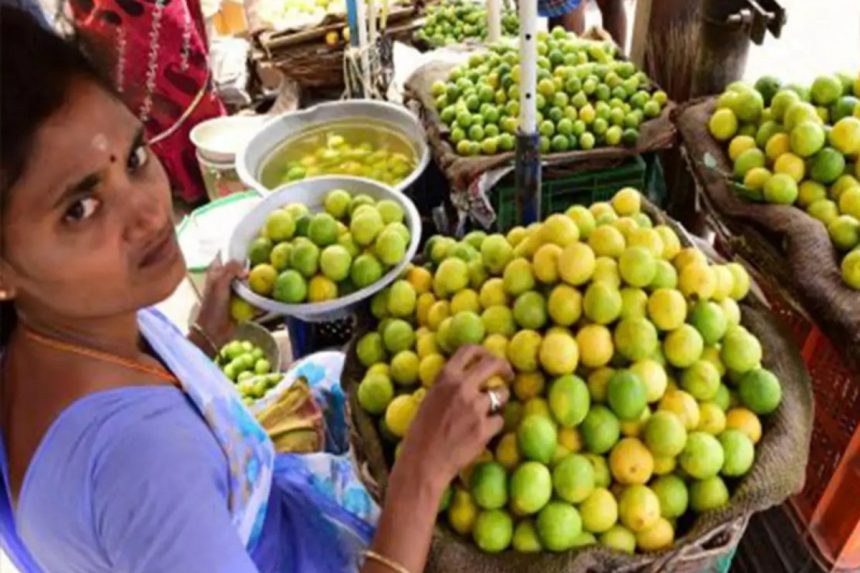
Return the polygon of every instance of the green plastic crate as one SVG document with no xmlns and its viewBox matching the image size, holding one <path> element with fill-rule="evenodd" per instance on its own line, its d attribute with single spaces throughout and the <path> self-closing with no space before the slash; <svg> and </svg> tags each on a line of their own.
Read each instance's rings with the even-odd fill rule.
<svg viewBox="0 0 860 573">
<path fill-rule="evenodd" d="M 560 178 L 542 181 L 541 217 L 545 217 L 553 213 L 562 212 L 574 204 L 589 205 L 595 202 L 608 200 L 620 189 L 628 186 L 645 191 L 648 186 L 649 164 L 640 156 L 634 156 L 618 167 L 583 172 Z M 491 203 L 496 214 L 496 225 L 501 230 L 507 230 L 517 224 L 517 205 L 516 188 L 512 185 L 500 185 L 491 191 Z"/>
</svg>

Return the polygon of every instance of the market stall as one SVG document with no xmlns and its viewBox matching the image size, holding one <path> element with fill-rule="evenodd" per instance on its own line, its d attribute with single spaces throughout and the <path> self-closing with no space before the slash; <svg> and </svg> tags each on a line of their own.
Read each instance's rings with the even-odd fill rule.
<svg viewBox="0 0 860 573">
<path fill-rule="evenodd" d="M 615 311 L 595 302 L 606 285 L 605 270 L 574 262 L 574 251 L 583 256 L 595 242 L 571 242 L 563 249 L 548 241 L 535 251 L 527 246 L 535 237 L 561 231 L 566 225 L 554 214 L 529 236 L 470 234 L 460 243 L 440 237 L 430 246 L 421 266 L 375 297 L 350 350 L 343 381 L 351 399 L 356 451 L 368 470 L 371 487 L 383 497 L 389 470 L 396 458 L 398 446 L 426 392 L 432 388 L 439 363 L 462 342 L 476 342 L 511 359 L 518 374 L 511 385 L 514 403 L 505 410 L 506 429 L 456 482 L 441 509 L 428 571 L 583 571 L 588 569 L 701 571 L 724 568 L 752 513 L 779 503 L 801 487 L 812 416 L 810 387 L 796 348 L 778 328 L 760 296 L 740 290 L 742 324 L 761 340 L 765 365 L 781 380 L 783 403 L 774 415 L 763 418 L 764 438 L 757 445 L 755 468 L 741 479 L 729 479 L 734 491 L 712 511 L 695 484 L 690 492 L 691 513 L 671 514 L 677 526 L 658 534 L 637 520 L 657 524 L 659 517 L 643 518 L 642 507 L 619 493 L 626 485 L 631 492 L 646 482 L 663 496 L 674 462 L 635 458 L 637 448 L 656 448 L 656 428 L 667 411 L 679 412 L 675 399 L 689 395 L 699 422 L 688 420 L 691 436 L 708 432 L 708 425 L 737 427 L 738 410 L 714 414 L 686 392 L 698 393 L 674 350 L 670 333 L 662 344 L 668 368 L 684 390 L 669 390 L 658 380 L 663 367 L 644 359 L 654 350 L 658 334 L 649 320 L 669 329 L 655 313 L 656 290 L 648 303 L 647 320 L 624 313 L 620 296 Z M 621 211 L 627 216 L 651 216 L 664 237 L 677 232 L 680 241 L 667 258 L 682 268 L 688 257 L 703 257 L 680 228 L 654 208 L 646 205 L 643 214 Z M 614 396 L 627 372 L 642 374 L 653 366 L 658 378 L 648 377 L 641 404 L 624 413 L 625 401 Z M 550 289 L 546 308 L 534 290 L 516 295 L 517 283 L 533 279 Z M 572 501 L 579 510 L 564 529 L 552 522 L 567 506 Z M 468 265 L 459 257 L 471 244 L 484 255 Z M 546 270 L 546 253 L 559 250 L 559 270 Z M 566 294 L 574 295 L 581 290 L 585 298 L 571 307 L 558 304 Z M 463 291 L 453 286 L 458 266 L 468 273 Z M 400 310 L 405 290 L 418 294 L 406 313 Z M 698 472 L 685 451 L 678 460 L 685 471 Z M 632 279 L 623 254 L 619 265 L 625 285 Z M 696 298 L 682 269 L 681 291 Z M 557 426 L 531 428 L 549 415 Z M 746 368 L 724 353 L 722 358 L 731 368 Z M 614 209 L 603 203 L 590 208 L 599 214 Z M 534 279 L 521 263 L 532 260 Z M 553 487 L 562 502 L 548 502 Z M 475 280 L 474 263 L 486 270 Z M 551 443 L 541 445 L 543 433 L 552 435 Z M 605 368 L 608 361 L 631 370 Z M 504 507 L 517 519 L 515 529 Z M 611 205 L 623 208 L 617 194 Z M 649 412 L 645 401 L 654 401 L 653 412 Z M 728 335 L 723 347 L 735 344 Z M 533 301 L 540 309 L 525 309 Z M 621 426 L 612 426 L 621 414 Z"/>
<path fill-rule="evenodd" d="M 702 207 L 720 246 L 744 260 L 759 279 L 768 303 L 803 350 L 804 362 L 811 375 L 817 403 L 812 455 L 803 492 L 793 501 L 824 559 L 831 564 L 852 559 L 850 530 L 838 524 L 857 520 L 843 513 L 838 491 L 844 491 L 850 479 L 850 465 L 855 463 L 860 417 L 860 289 L 855 269 L 860 238 L 860 226 L 851 199 L 860 192 L 852 166 L 860 150 L 860 121 L 854 117 L 860 112 L 852 82 L 823 75 L 813 83 L 811 97 L 805 86 L 780 87 L 776 80 L 763 79 L 755 87 L 734 84 L 722 97 L 695 101 L 682 107 L 675 116 L 690 168 L 697 181 Z M 724 122 L 740 117 L 746 136 Z M 760 117 L 762 101 L 772 119 Z M 817 110 L 803 100 L 810 99 L 819 106 Z"/>
<path fill-rule="evenodd" d="M 582 40 L 558 30 L 540 34 L 538 39 L 539 61 L 536 102 L 538 109 L 541 162 L 548 170 L 546 179 L 566 189 L 567 193 L 544 193 L 544 203 L 560 209 L 575 203 L 588 203 L 616 189 L 587 190 L 571 176 L 584 173 L 610 180 L 619 187 L 626 183 L 642 186 L 647 181 L 642 156 L 673 147 L 675 133 L 668 114 L 673 106 L 663 93 L 630 63 L 617 56 L 617 48 L 599 31 L 593 30 Z M 516 81 L 519 67 L 515 49 L 502 44 L 464 55 L 463 62 L 427 64 L 416 72 L 406 86 L 408 97 L 425 125 L 434 158 L 450 182 L 455 207 L 485 227 L 493 224 L 500 206 L 511 200 L 502 193 L 494 194 L 493 188 L 513 168 L 516 125 L 519 105 Z M 635 174 L 626 181 L 610 170 L 623 166 Z M 510 215 L 499 221 L 499 228 L 509 228 L 513 220 Z"/>
<path fill-rule="evenodd" d="M 395 174 L 392 156 L 366 162 L 377 151 L 362 133 L 335 132 L 338 122 L 381 118 L 360 106 L 410 114 L 384 103 L 330 103 L 268 123 L 237 159 L 242 179 L 265 196 L 235 228 L 229 257 L 246 261 L 251 275 L 237 286 L 237 308 L 252 317 L 256 308 L 318 325 L 346 319 L 352 336 L 343 383 L 351 405 L 353 443 L 368 488 L 381 501 L 400 441 L 439 371 L 459 345 L 478 343 L 512 362 L 518 374 L 509 386 L 520 411 L 506 412 L 506 429 L 453 484 L 440 512 L 428 570 L 520 571 L 537 570 L 726 570 L 751 515 L 783 502 L 802 488 L 812 430 L 812 388 L 794 339 L 782 331 L 769 299 L 770 282 L 753 263 L 753 281 L 741 265 L 723 259 L 634 191 L 650 195 L 645 159 L 676 144 L 674 117 L 685 114 L 599 34 L 580 39 L 559 31 L 540 34 L 535 72 L 536 140 L 544 170 L 538 226 L 523 229 L 517 187 L 502 179 L 513 171 L 521 107 L 516 45 L 466 46 L 460 62 L 429 63 L 407 82 L 407 102 L 421 120 L 396 120 L 414 146 L 415 160 Z M 453 203 L 464 217 L 511 233 L 488 236 L 482 232 L 429 238 L 430 213 L 415 209 L 409 190 L 431 160 L 447 176 Z M 307 66 L 291 67 L 331 82 L 344 58 L 297 49 L 301 36 L 344 44 L 340 22 L 307 31 L 260 35 L 284 55 L 278 66 L 290 67 L 289 57 L 307 57 Z M 266 384 L 252 385 L 237 350 L 222 361 L 250 404 L 271 404 L 287 383 L 261 374 Z M 464 40 L 467 30 L 445 32 L 451 16 L 438 6 L 422 39 L 426 47 Z M 302 135 L 320 132 L 301 156 L 285 157 L 274 171 L 263 165 L 283 149 L 300 147 Z M 313 347 L 292 319 L 289 334 L 299 357 Z M 380 182 L 367 188 L 349 175 L 370 177 Z M 684 439 L 667 448 L 664 442 L 683 430 Z M 485 31 L 469 30 L 480 41 Z"/>
</svg>

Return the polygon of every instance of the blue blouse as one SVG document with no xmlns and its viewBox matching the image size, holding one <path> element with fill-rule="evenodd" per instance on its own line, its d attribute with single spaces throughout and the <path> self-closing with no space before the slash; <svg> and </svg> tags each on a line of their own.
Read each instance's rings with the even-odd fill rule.
<svg viewBox="0 0 860 573">
<path fill-rule="evenodd" d="M 270 573 L 289 570 L 285 540 L 288 515 L 278 510 L 278 488 L 273 488 L 262 536 L 250 554 L 241 543 L 227 511 L 227 461 L 217 441 L 192 403 L 177 388 L 141 386 L 99 392 L 82 398 L 63 411 L 49 429 L 35 453 L 26 474 L 15 513 L 15 522 L 19 535 L 44 572 L 95 573 L 109 572 Z M 6 456 L 0 439 L 0 468 L 7 479 Z"/>
</svg>

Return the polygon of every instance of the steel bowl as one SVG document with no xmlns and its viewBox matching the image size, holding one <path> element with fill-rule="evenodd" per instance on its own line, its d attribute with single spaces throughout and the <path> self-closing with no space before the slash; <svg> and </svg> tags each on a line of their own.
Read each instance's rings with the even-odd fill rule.
<svg viewBox="0 0 860 573">
<path fill-rule="evenodd" d="M 277 342 L 271 333 L 265 328 L 253 322 L 248 321 L 238 325 L 234 334 L 233 340 L 247 341 L 262 349 L 265 356 L 271 366 L 271 372 L 276 373 L 280 372 L 281 366 L 281 354 Z"/>
<path fill-rule="evenodd" d="M 325 322 L 345 317 L 352 313 L 356 306 L 397 279 L 417 253 L 422 230 L 420 215 L 411 200 L 405 195 L 388 186 L 368 179 L 343 176 L 332 176 L 307 179 L 280 187 L 261 200 L 236 226 L 231 237 L 227 254 L 230 260 L 242 261 L 247 265 L 247 254 L 250 243 L 257 237 L 269 214 L 280 207 L 293 203 L 304 203 L 311 212 L 323 211 L 324 196 L 333 189 L 343 189 L 352 194 L 366 194 L 377 200 L 389 199 L 399 204 L 404 212 L 404 223 L 410 231 L 411 240 L 403 259 L 373 284 L 334 300 L 316 303 L 287 304 L 261 296 L 251 291 L 246 281 L 235 281 L 233 286 L 238 295 L 256 307 L 275 314 L 298 318 L 308 322 Z"/>
<path fill-rule="evenodd" d="M 332 123 L 365 121 L 375 124 L 380 124 L 401 134 L 413 147 L 417 160 L 416 168 L 394 188 L 400 191 L 408 189 L 424 171 L 431 157 L 423 128 L 417 117 L 404 107 L 386 102 L 367 100 L 349 100 L 320 104 L 304 110 L 282 114 L 265 123 L 246 143 L 236 156 L 236 167 L 239 177 L 245 184 L 263 194 L 271 192 L 261 181 L 263 167 L 284 142 L 296 137 L 308 130 Z"/>
</svg>

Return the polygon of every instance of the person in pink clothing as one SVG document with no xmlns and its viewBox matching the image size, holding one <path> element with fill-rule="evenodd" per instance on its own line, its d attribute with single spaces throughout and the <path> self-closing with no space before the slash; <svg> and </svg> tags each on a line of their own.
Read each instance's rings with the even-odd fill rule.
<svg viewBox="0 0 860 573">
<path fill-rule="evenodd" d="M 175 194 L 188 203 L 196 202 L 205 196 L 205 189 L 189 134 L 194 126 L 204 120 L 225 114 L 225 108 L 213 89 L 208 61 L 208 49 L 202 13 L 199 0 L 70 0 L 70 11 L 75 32 L 91 60 L 111 82 L 124 103 L 135 113 L 144 125 L 146 138 L 166 169 Z"/>
</svg>

